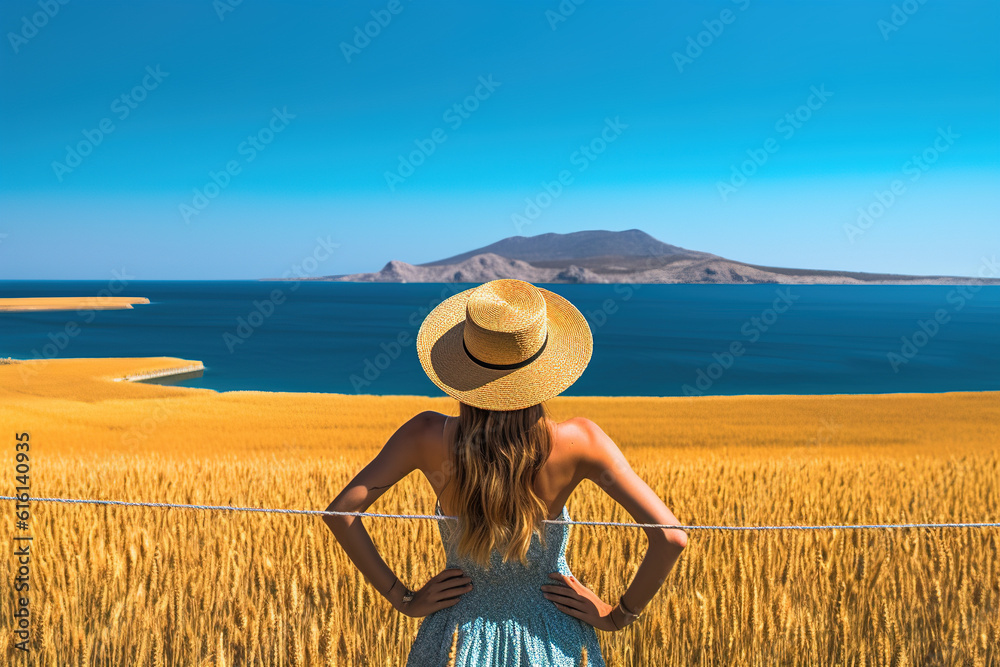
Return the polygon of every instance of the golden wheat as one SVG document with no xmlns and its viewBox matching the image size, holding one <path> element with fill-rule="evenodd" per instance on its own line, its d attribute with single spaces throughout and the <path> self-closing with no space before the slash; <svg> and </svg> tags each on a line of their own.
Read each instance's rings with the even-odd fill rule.
<svg viewBox="0 0 1000 667">
<path fill-rule="evenodd" d="M 319 517 L 36 503 L 32 504 L 32 655 L 27 659 L 13 648 L 10 631 L 0 635 L 0 652 L 11 665 L 400 665 L 404 660 L 420 621 L 399 615 L 358 573 Z M 549 405 L 556 420 L 579 414 L 593 418 L 618 442 L 635 469 L 686 524 L 930 522 L 994 520 L 1000 515 L 1000 448 L 995 441 L 1000 405 L 994 392 L 932 395 L 614 399 L 557 397 Z M 616 634 L 598 633 L 608 665 L 825 664 L 881 666 L 956 664 L 995 665 L 1000 634 L 1000 530 L 733 533 L 691 532 L 686 552 L 638 623 Z M 25 376 L 15 363 L 0 366 L 0 423 L 5 433 L 31 432 L 32 495 L 322 509 L 407 417 L 427 408 L 456 414 L 452 399 L 211 391 L 110 382 L 108 378 L 165 364 L 157 360 L 55 360 L 40 363 Z M 644 552 L 646 538 L 639 529 L 573 526 L 567 558 L 572 570 L 607 602 L 618 599 Z M 374 543 L 403 582 L 414 589 L 446 565 L 436 522 L 426 520 L 364 519 Z M 431 514 L 435 500 L 428 482 L 415 472 L 383 496 L 370 511 Z M 592 483 L 584 481 L 567 505 L 572 518 L 629 522 L 631 518 Z M 11 605 L 0 605 L 0 627 L 12 629 Z M 11 544 L 12 521 L 2 521 L 0 539 Z"/>
</svg>

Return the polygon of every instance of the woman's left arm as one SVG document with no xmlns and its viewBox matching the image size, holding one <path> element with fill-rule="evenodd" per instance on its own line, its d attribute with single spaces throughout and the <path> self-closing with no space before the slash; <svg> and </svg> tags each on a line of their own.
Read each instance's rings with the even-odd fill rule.
<svg viewBox="0 0 1000 667">
<path fill-rule="evenodd" d="M 398 428 L 375 458 L 364 467 L 329 505 L 326 511 L 363 512 L 386 491 L 420 465 L 433 412 L 426 411 L 415 416 Z M 361 521 L 362 517 L 346 515 L 324 515 L 323 519 L 354 564 L 371 584 L 398 610 L 404 593 L 404 585 L 396 582 L 396 576 L 382 558 Z"/>
</svg>

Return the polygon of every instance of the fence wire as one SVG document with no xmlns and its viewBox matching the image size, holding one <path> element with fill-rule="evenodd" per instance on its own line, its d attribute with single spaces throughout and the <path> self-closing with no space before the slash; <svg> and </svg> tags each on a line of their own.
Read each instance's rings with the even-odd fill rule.
<svg viewBox="0 0 1000 667">
<path fill-rule="evenodd" d="M 911 523 L 879 524 L 772 525 L 745 526 L 691 525 L 567 520 L 552 520 L 544 519 L 544 523 L 595 526 L 603 526 L 670 529 L 676 530 L 731 531 L 794 531 L 926 529 L 990 528 L 1000 528 L 1000 522 Z M 455 519 L 459 517 L 436 514 L 400 514 L 271 508 L 238 507 L 221 505 L 207 505 L 89 499 L 47 498 L 28 497 L 27 502 L 53 502 L 73 504 L 84 504 L 213 511 L 249 512 L 283 514 L 331 516 L 354 516 L 363 517 L 442 520 Z M 0 500 L 25 500 L 21 498 L 9 496 L 0 496 Z"/>
</svg>

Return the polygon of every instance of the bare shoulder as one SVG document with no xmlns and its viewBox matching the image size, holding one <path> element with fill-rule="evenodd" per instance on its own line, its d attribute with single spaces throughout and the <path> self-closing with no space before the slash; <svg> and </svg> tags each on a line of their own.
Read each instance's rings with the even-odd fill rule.
<svg viewBox="0 0 1000 667">
<path fill-rule="evenodd" d="M 440 442 L 442 432 L 447 416 L 442 413 L 431 410 L 425 410 L 415 415 L 404 425 L 410 435 L 419 440 L 421 444 L 430 446 Z"/>
<path fill-rule="evenodd" d="M 439 430 L 444 422 L 445 414 L 431 410 L 425 410 L 413 416 L 407 423 L 416 430 L 432 432 L 435 424 Z"/>
<path fill-rule="evenodd" d="M 399 426 L 391 439 L 397 446 L 410 450 L 410 454 L 415 454 L 422 461 L 436 442 L 435 436 L 440 434 L 444 420 L 444 415 L 435 411 L 427 410 L 416 414 Z"/>
<path fill-rule="evenodd" d="M 586 417 L 574 417 L 558 424 L 558 436 L 561 443 L 575 459 L 584 477 L 596 481 L 607 469 L 617 469 L 628 465 L 618 446 L 604 431 L 598 424 Z"/>
<path fill-rule="evenodd" d="M 587 418 L 578 417 L 565 422 L 568 440 L 575 441 L 574 447 L 578 456 L 578 465 L 582 477 L 590 480 L 621 505 L 637 522 L 649 524 L 674 525 L 680 523 L 658 495 L 637 475 L 616 443 L 599 425 Z M 644 528 L 650 539 L 664 540 L 683 547 L 686 537 L 676 531 L 651 528 Z"/>
<path fill-rule="evenodd" d="M 585 451 L 590 437 L 585 426 L 582 422 L 584 418 L 574 417 L 561 422 L 550 420 L 551 428 L 556 445 L 561 455 L 574 460 L 578 458 L 581 452 Z"/>
<path fill-rule="evenodd" d="M 573 417 L 561 422 L 553 422 L 558 437 L 562 440 L 583 443 L 592 437 L 592 431 L 597 425 L 589 419 L 585 417 Z"/>
</svg>

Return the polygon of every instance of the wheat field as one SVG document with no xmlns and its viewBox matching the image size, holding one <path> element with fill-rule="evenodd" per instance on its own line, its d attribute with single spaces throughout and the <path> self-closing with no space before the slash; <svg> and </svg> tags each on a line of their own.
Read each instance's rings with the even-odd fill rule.
<svg viewBox="0 0 1000 667">
<path fill-rule="evenodd" d="M 420 620 L 401 616 L 362 579 L 319 517 L 34 503 L 31 507 L 31 654 L 16 651 L 9 630 L 0 635 L 0 653 L 13 665 L 402 665 Z M 557 398 L 547 403 L 555 420 L 585 414 L 613 437 L 637 471 L 685 524 L 781 524 L 996 521 L 1000 514 L 999 395 L 985 392 L 923 395 L 666 398 Z M 607 665 L 1000 665 L 1000 574 L 997 562 L 1000 529 L 945 530 L 724 533 L 689 532 L 689 546 L 640 621 L 619 633 L 598 633 Z M 0 364 L 0 415 L 13 479 L 13 433 L 30 432 L 32 495 L 321 509 L 409 416 L 428 409 L 457 415 L 457 402 L 443 398 L 226 392 L 110 381 L 114 377 L 191 361 L 162 358 L 57 360 Z M 618 599 L 638 565 L 646 543 L 641 529 L 573 526 L 566 558 L 575 575 L 608 602 Z M 434 521 L 368 518 L 363 521 L 386 561 L 411 589 L 446 566 Z M 429 483 L 416 471 L 384 495 L 369 511 L 432 514 L 434 499 Z M 567 502 L 573 519 L 627 521 L 631 518 L 588 481 Z M 0 605 L 0 627 L 13 628 L 12 604 Z M 0 521 L 0 539 L 12 544 L 13 520 Z"/>
</svg>

